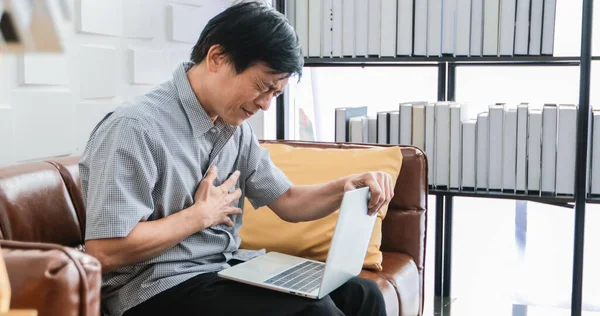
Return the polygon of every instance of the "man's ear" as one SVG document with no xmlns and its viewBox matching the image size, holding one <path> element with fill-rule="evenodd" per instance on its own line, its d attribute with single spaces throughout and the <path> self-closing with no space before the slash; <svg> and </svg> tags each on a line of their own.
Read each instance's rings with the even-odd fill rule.
<svg viewBox="0 0 600 316">
<path fill-rule="evenodd" d="M 227 63 L 227 56 L 223 53 L 223 49 L 220 45 L 216 44 L 209 48 L 206 58 L 207 68 L 210 72 L 216 72 Z"/>
</svg>

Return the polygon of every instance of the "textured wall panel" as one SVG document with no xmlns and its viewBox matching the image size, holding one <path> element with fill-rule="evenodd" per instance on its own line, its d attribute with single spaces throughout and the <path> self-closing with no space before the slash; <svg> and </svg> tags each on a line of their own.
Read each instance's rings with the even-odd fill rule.
<svg viewBox="0 0 600 316">
<path fill-rule="evenodd" d="M 182 62 L 191 60 L 190 59 L 190 57 L 191 49 L 187 50 L 179 50 L 171 51 L 169 54 L 169 69 L 171 75 L 176 68 L 176 67 L 180 65 Z"/>
<path fill-rule="evenodd" d="M 18 161 L 38 159 L 72 153 L 74 147 L 73 139 L 75 122 L 74 118 L 73 95 L 69 92 L 40 92 L 23 90 L 13 92 L 13 104 L 15 131 L 15 144 L 19 144 L 15 149 L 15 159 Z"/>
<path fill-rule="evenodd" d="M 173 41 L 196 43 L 204 27 L 210 19 L 223 10 L 223 3 L 216 3 L 211 5 L 202 7 L 174 4 L 168 6 L 167 17 L 168 38 Z"/>
<path fill-rule="evenodd" d="M 18 86 L 17 65 L 17 56 L 12 54 L 5 54 L 0 56 L 0 106 L 2 105 L 11 104 L 11 91 Z"/>
<path fill-rule="evenodd" d="M 166 54 L 162 50 L 138 48 L 133 48 L 128 51 L 130 62 L 129 66 L 130 70 L 130 82 L 136 84 L 157 84 L 163 82 L 168 77 Z"/>
<path fill-rule="evenodd" d="M 139 0 L 125 0 L 123 3 L 123 36 L 131 38 L 143 38 L 150 39 L 154 38 L 157 30 L 157 22 L 161 18 L 158 3 L 157 1 Z"/>
<path fill-rule="evenodd" d="M 123 27 L 122 18 L 122 0 L 75 0 L 75 26 L 77 31 L 80 32 L 113 36 L 121 36 Z"/>
<path fill-rule="evenodd" d="M 105 115 L 114 110 L 114 109 L 121 104 L 113 103 L 81 103 L 77 105 L 76 114 L 77 143 L 76 154 L 81 154 L 83 151 L 91 133 L 98 123 L 103 119 Z"/>
<path fill-rule="evenodd" d="M 69 70 L 67 66 L 67 57 L 63 54 L 26 54 L 19 58 L 19 68 L 20 84 L 31 85 L 68 85 L 68 80 Z"/>
<path fill-rule="evenodd" d="M 13 141 L 14 137 L 13 130 L 13 112 L 11 108 L 6 106 L 0 105 L 0 167 L 8 165 L 13 162 Z"/>
<path fill-rule="evenodd" d="M 117 94 L 117 50 L 113 48 L 94 46 L 80 46 L 80 74 L 81 98 L 85 99 L 115 97 Z"/>
<path fill-rule="evenodd" d="M 229 6 L 234 2 L 237 0 L 221 0 L 217 1 L 213 0 L 172 0 L 169 2 L 184 4 L 199 6 L 206 6 L 213 5 L 218 2 L 220 4 L 224 7 L 228 7 Z M 266 1 L 270 4 L 271 2 L 270 0 Z"/>
</svg>

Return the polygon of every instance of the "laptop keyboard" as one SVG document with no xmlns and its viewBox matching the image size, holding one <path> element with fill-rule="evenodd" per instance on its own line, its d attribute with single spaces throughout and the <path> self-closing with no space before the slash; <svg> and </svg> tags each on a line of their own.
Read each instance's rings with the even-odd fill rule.
<svg viewBox="0 0 600 316">
<path fill-rule="evenodd" d="M 264 283 L 278 286 L 293 290 L 305 292 L 310 292 L 319 287 L 321 282 L 325 265 L 322 263 L 318 263 L 310 261 L 305 261 L 268 279 Z"/>
</svg>

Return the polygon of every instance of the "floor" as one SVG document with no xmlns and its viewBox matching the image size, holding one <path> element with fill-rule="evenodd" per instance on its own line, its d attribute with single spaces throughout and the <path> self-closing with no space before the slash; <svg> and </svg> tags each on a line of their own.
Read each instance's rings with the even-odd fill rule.
<svg viewBox="0 0 600 316">
<path fill-rule="evenodd" d="M 516 316 L 547 315 L 570 315 L 574 210 L 530 202 L 467 198 L 454 198 L 454 214 L 451 298 L 442 302 L 435 299 L 433 291 L 435 236 L 435 197 L 431 196 L 429 202 L 431 210 L 428 220 L 428 238 L 426 257 L 426 290 L 425 315 L 512 315 Z M 600 223 L 600 205 L 587 205 L 586 212 L 583 305 L 584 315 L 600 315 L 600 230 L 595 229 Z"/>
</svg>

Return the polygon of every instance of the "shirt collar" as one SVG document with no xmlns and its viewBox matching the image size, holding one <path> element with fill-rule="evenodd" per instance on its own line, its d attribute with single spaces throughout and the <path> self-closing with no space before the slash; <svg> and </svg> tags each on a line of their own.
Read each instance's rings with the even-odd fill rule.
<svg viewBox="0 0 600 316">
<path fill-rule="evenodd" d="M 179 97 L 192 128 L 195 137 L 199 137 L 208 132 L 211 128 L 216 127 L 222 132 L 225 132 L 232 135 L 236 128 L 228 124 L 219 117 L 218 117 L 214 123 L 200 103 L 192 89 L 186 73 L 194 64 L 191 62 L 182 62 L 176 69 L 173 75 L 174 82 L 178 92 Z"/>
</svg>

